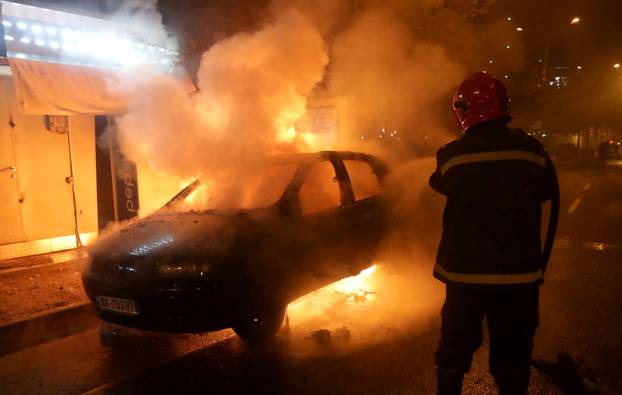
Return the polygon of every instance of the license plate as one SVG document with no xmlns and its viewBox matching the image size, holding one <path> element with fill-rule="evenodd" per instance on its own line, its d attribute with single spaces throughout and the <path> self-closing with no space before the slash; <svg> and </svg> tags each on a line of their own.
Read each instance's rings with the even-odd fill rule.
<svg viewBox="0 0 622 395">
<path fill-rule="evenodd" d="M 132 300 L 120 298 L 104 296 L 97 296 L 96 298 L 98 306 L 102 309 L 124 314 L 135 315 L 139 315 L 136 302 Z"/>
</svg>

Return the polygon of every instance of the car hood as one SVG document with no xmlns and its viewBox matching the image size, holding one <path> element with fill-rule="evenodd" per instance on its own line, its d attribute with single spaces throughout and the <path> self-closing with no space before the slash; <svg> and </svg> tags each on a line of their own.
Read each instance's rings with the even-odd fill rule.
<svg viewBox="0 0 622 395">
<path fill-rule="evenodd" d="M 236 238 L 241 232 L 249 227 L 261 217 L 267 215 L 267 209 L 248 211 L 225 211 L 179 212 L 163 210 L 142 219 L 134 221 L 121 228 L 103 236 L 90 248 L 89 252 L 92 257 L 120 260 L 127 260 L 174 257 L 182 256 L 186 258 L 222 255 L 230 249 Z"/>
</svg>

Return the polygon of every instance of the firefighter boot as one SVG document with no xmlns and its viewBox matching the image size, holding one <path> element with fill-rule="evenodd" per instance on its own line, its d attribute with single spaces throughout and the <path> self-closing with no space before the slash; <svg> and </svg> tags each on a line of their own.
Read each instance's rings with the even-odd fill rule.
<svg viewBox="0 0 622 395">
<path fill-rule="evenodd" d="M 499 390 L 499 395 L 526 395 L 528 390 L 530 375 L 528 369 L 527 372 L 504 372 L 504 374 L 500 374 L 494 375 L 494 378 Z"/>
<path fill-rule="evenodd" d="M 437 395 L 460 395 L 461 393 L 463 379 L 464 373 L 458 370 L 450 370 L 439 368 L 437 368 Z"/>
</svg>

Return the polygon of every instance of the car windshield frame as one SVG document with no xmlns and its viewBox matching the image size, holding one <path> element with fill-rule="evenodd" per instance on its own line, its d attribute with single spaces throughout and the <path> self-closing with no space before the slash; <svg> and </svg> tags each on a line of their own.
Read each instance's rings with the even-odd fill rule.
<svg viewBox="0 0 622 395">
<path fill-rule="evenodd" d="M 266 167 L 284 166 L 289 165 L 293 165 L 296 167 L 285 184 L 283 189 L 276 200 L 269 204 L 264 206 L 259 206 L 246 208 L 238 207 L 238 209 L 250 209 L 266 207 L 278 204 L 288 193 L 290 187 L 299 177 L 300 172 L 305 166 L 307 162 L 299 160 L 288 160 L 289 158 L 284 157 L 282 158 L 272 158 L 266 163 Z M 202 176 L 197 178 L 192 182 L 183 188 L 166 203 L 160 209 L 172 209 L 204 184 L 201 182 Z M 209 210 L 212 208 L 206 208 L 203 210 Z"/>
<path fill-rule="evenodd" d="M 292 177 L 286 185 L 280 196 L 272 205 L 277 205 L 281 206 L 283 202 L 291 199 L 291 192 L 298 192 L 296 186 L 299 187 L 305 176 L 308 169 L 317 163 L 324 161 L 328 161 L 332 163 L 335 168 L 337 178 L 338 178 L 342 195 L 342 204 L 354 203 L 354 195 L 351 188 L 349 175 L 343 163 L 344 160 L 359 160 L 368 164 L 378 179 L 382 190 L 384 187 L 385 181 L 389 171 L 388 167 L 380 160 L 370 155 L 362 153 L 347 151 L 320 151 L 313 153 L 299 153 L 271 156 L 267 158 L 266 164 L 272 166 L 292 164 L 297 166 Z M 185 187 L 166 203 L 161 209 L 171 208 L 184 199 L 201 186 L 201 176 Z M 292 211 L 292 207 L 284 207 L 283 209 L 288 212 Z M 286 206 L 292 205 L 290 201 Z"/>
</svg>

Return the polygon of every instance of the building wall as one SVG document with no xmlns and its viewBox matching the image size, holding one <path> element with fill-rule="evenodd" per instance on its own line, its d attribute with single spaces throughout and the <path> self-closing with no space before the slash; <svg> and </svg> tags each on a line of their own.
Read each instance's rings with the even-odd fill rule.
<svg viewBox="0 0 622 395">
<path fill-rule="evenodd" d="M 11 136 L 1 141 L 12 141 L 14 158 L 7 158 L 5 150 L 0 151 L 0 166 L 12 162 L 16 168 L 18 205 L 14 205 L 20 212 L 21 219 L 21 223 L 7 223 L 2 226 L 15 227 L 22 227 L 23 233 L 22 241 L 30 241 L 74 234 L 73 207 L 71 189 L 65 178 L 69 176 L 69 155 L 67 135 L 52 133 L 45 128 L 44 115 L 22 115 L 17 109 L 13 84 L 10 76 L 1 76 L 0 81 L 0 88 L 7 100 L 0 101 L 0 113 L 8 117 L 7 122 L 0 121 L 0 136 Z M 97 228 L 97 205 L 94 116 L 72 116 L 69 121 L 72 137 L 75 180 L 80 232 L 95 232 Z M 3 239 L 0 232 L 0 245 L 12 242 L 15 240 Z"/>
</svg>

